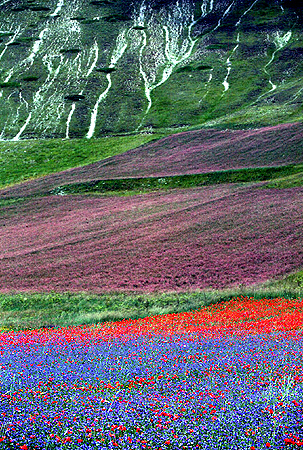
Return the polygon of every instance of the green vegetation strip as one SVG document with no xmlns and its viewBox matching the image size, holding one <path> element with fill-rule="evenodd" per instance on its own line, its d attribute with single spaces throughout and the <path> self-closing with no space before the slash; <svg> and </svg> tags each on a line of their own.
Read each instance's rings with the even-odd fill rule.
<svg viewBox="0 0 303 450">
<path fill-rule="evenodd" d="M 52 194 L 59 195 L 90 193 L 115 193 L 125 195 L 133 193 L 133 194 L 152 191 L 160 189 L 186 188 L 227 183 L 238 183 L 255 182 L 278 179 L 277 178 L 289 176 L 294 174 L 303 173 L 303 165 L 289 165 L 288 166 L 257 168 L 252 168 L 233 170 L 220 171 L 207 173 L 183 175 L 159 177 L 133 178 L 114 179 L 104 180 L 95 180 L 87 182 L 68 184 L 57 187 L 48 193 Z"/>
<path fill-rule="evenodd" d="M 4 141 L 0 142 L 0 187 L 3 187 L 34 178 L 76 167 L 82 166 L 123 153 L 131 149 L 136 148 L 153 140 L 159 139 L 164 136 L 157 134 L 137 134 L 139 135 L 118 136 L 106 137 L 98 139 L 82 139 L 64 140 L 60 139 L 46 140 L 23 140 L 15 142 L 9 141 Z"/>
<path fill-rule="evenodd" d="M 117 321 L 125 319 L 136 319 L 156 315 L 196 310 L 201 307 L 227 301 L 242 295 L 257 299 L 268 298 L 295 298 L 302 297 L 303 291 L 303 270 L 282 280 L 269 282 L 259 286 L 249 287 L 241 287 L 232 289 L 195 291 L 196 292 L 146 294 L 132 293 L 108 293 L 100 294 L 78 293 L 22 293 L 0 294 L 0 330 L 13 330 L 34 329 L 44 327 L 77 326 L 83 324 L 91 324 L 109 321 Z"/>
</svg>

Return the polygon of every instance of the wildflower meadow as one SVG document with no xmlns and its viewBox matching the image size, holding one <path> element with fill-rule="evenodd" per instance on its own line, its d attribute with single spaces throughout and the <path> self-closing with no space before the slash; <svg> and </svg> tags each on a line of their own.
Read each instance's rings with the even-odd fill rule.
<svg viewBox="0 0 303 450">
<path fill-rule="evenodd" d="M 254 186 L 227 184 L 187 189 L 176 189 L 165 192 L 156 192 L 130 197 L 110 197 L 77 195 L 53 196 L 27 199 L 22 203 L 10 204 L 3 207 L 0 216 L 0 283 L 2 292 L 95 292 L 181 292 L 213 288 L 218 289 L 266 282 L 300 270 L 303 264 L 302 236 L 303 222 L 303 187 L 284 189 L 260 189 Z"/>
<path fill-rule="evenodd" d="M 303 298 L 291 300 L 281 298 L 257 300 L 251 297 L 239 297 L 227 302 L 201 308 L 195 311 L 99 324 L 93 326 L 29 330 L 20 332 L 4 331 L 0 334 L 0 393 L 0 449 L 40 450 L 45 449 L 149 449 L 153 450 L 184 449 L 226 449 L 233 450 L 293 449 L 303 446 L 303 405 L 302 340 Z"/>
</svg>

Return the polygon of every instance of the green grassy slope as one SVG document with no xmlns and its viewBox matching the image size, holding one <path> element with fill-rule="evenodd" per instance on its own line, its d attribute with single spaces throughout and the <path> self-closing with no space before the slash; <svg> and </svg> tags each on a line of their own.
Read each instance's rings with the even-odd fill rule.
<svg viewBox="0 0 303 450">
<path fill-rule="evenodd" d="M 303 186 L 303 173 L 299 173 L 295 174 L 286 176 L 287 177 L 280 177 L 278 178 L 279 179 L 273 180 L 267 184 L 266 185 L 267 188 L 273 188 L 282 189 Z"/>
<path fill-rule="evenodd" d="M 29 179 L 57 172 L 71 168 L 81 166 L 97 161 L 125 152 L 130 149 L 135 148 L 162 136 L 158 134 L 140 134 L 132 136 L 125 136 L 107 137 L 94 140 L 83 140 L 79 139 L 67 140 L 58 139 L 50 140 L 24 140 L 17 142 L 0 142 L 0 161 L 1 165 L 0 174 L 0 187 L 14 184 Z"/>
<path fill-rule="evenodd" d="M 59 193 L 117 192 L 130 194 L 164 188 L 185 187 L 222 183 L 262 181 L 292 176 L 301 173 L 303 160 L 302 149 L 302 127 L 299 123 L 249 130 L 198 130 L 172 134 L 163 138 L 157 133 L 110 137 L 91 140 L 26 140 L 15 142 L 0 142 L 0 176 L 1 198 L 20 197 L 50 193 Z M 300 186 L 300 176 L 290 180 Z"/>
</svg>

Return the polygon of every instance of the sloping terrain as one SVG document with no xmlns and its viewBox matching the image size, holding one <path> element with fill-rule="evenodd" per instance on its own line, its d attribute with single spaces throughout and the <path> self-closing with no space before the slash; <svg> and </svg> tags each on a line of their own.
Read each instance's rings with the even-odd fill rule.
<svg viewBox="0 0 303 450">
<path fill-rule="evenodd" d="M 0 139 L 17 141 L 26 138 L 90 138 L 115 133 L 124 133 L 144 130 L 177 128 L 196 125 L 208 127 L 244 127 L 273 125 L 283 122 L 298 121 L 302 119 L 302 9 L 295 1 L 235 0 L 169 0 L 165 1 L 127 0 L 0 0 L 0 109 Z"/>
<path fill-rule="evenodd" d="M 111 1 L 65 0 L 0 0 L 0 95 L 1 183 L 0 288 L 2 292 L 122 292 L 127 291 L 144 292 L 191 291 L 199 289 L 244 286 L 280 278 L 303 268 L 302 239 L 302 167 L 303 161 L 302 142 L 302 9 L 292 1 L 234 0 Z M 110 184 L 107 195 L 95 189 L 99 180 Z M 144 196 L 136 183 L 142 178 L 147 184 Z M 132 180 L 124 193 L 123 179 Z M 162 185 L 153 192 L 155 180 Z M 192 177 L 189 183 L 181 177 Z M 168 177 L 175 177 L 171 185 Z"/>
<path fill-rule="evenodd" d="M 24 180 L 33 179 L 52 173 L 60 172 L 68 169 L 86 165 L 94 162 L 99 161 L 142 145 L 152 140 L 160 138 L 164 136 L 160 134 L 137 133 L 139 134 L 120 136 L 106 136 L 102 138 L 92 140 L 80 139 L 74 139 L 68 140 L 64 139 L 36 140 L 4 141 L 0 142 L 0 187 L 10 186 Z"/>
<path fill-rule="evenodd" d="M 303 163 L 303 125 L 299 123 L 287 124 L 253 130 L 200 130 L 175 134 L 128 151 L 122 154 L 108 158 L 92 164 L 57 173 L 16 185 L 0 190 L 0 198 L 21 197 L 31 195 L 43 194 L 66 184 L 86 182 L 94 180 L 111 179 L 135 177 L 162 177 L 174 175 L 196 174 L 222 170 L 261 167 L 272 167 Z M 41 146 L 41 154 L 36 154 L 36 160 L 32 161 L 30 171 L 36 171 L 40 160 L 45 157 L 43 146 Z M 18 165 L 18 170 L 22 164 L 23 145 L 17 149 L 12 142 L 11 151 L 17 155 L 21 154 Z M 24 171 L 29 170 L 27 161 L 24 165 Z M 5 160 L 1 170 L 5 170 Z M 30 152 L 27 145 L 26 150 Z"/>
<path fill-rule="evenodd" d="M 90 292 L 123 291 L 151 292 L 156 291 L 180 291 L 231 286 L 248 285 L 279 277 L 300 269 L 303 264 L 302 240 L 303 236 L 303 187 L 281 190 L 231 185 L 208 187 L 178 190 L 127 197 L 53 196 L 28 200 L 24 203 L 3 207 L 0 218 L 1 233 L 0 238 L 0 283 L 2 292 L 23 291 L 47 292 L 52 291 Z"/>
</svg>

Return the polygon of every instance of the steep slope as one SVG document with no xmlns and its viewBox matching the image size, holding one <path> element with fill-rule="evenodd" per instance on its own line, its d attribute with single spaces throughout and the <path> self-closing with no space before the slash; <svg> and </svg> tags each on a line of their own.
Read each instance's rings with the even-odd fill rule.
<svg viewBox="0 0 303 450">
<path fill-rule="evenodd" d="M 291 1 L 239 0 L 171 0 L 167 1 L 125 0 L 0 0 L 0 7 L 0 106 L 0 139 L 95 137 L 111 133 L 126 133 L 135 131 L 197 125 L 202 126 L 260 126 L 302 119 L 301 103 L 303 92 L 301 84 L 302 40 L 302 8 Z"/>
</svg>

